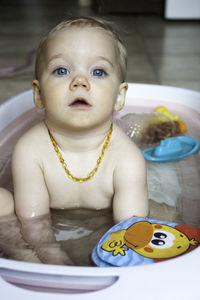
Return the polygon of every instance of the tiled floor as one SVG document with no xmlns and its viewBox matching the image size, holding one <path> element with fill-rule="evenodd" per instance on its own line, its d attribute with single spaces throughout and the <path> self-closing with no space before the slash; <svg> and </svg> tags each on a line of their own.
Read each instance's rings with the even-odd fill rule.
<svg viewBox="0 0 200 300">
<path fill-rule="evenodd" d="M 134 82 L 168 85 L 183 87 L 200 91 L 200 22 L 194 21 L 167 21 L 158 16 L 147 16 L 121 15 L 106 15 L 105 17 L 114 21 L 120 29 L 123 38 L 127 45 L 129 56 L 127 81 Z M 12 96 L 27 89 L 31 88 L 31 81 L 33 78 L 33 61 L 29 66 L 18 72 L 5 73 L 3 68 L 23 66 L 26 62 L 27 57 L 31 51 L 36 49 L 41 37 L 47 30 L 58 22 L 67 15 L 93 15 L 98 13 L 88 8 L 82 8 L 78 6 L 77 1 L 69 0 L 43 0 L 41 1 L 37 0 L 22 1 L 2 0 L 0 6 L 0 103 Z"/>
</svg>

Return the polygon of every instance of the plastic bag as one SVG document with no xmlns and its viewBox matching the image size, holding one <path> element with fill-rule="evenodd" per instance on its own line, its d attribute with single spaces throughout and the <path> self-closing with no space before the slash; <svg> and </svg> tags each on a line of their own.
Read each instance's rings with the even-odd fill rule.
<svg viewBox="0 0 200 300">
<path fill-rule="evenodd" d="M 173 121 L 165 115 L 161 113 L 155 112 L 150 113 L 136 113 L 128 114 L 120 118 L 117 122 L 122 129 L 140 148 L 149 147 L 152 145 L 159 143 L 163 139 L 175 135 L 175 125 Z"/>
</svg>

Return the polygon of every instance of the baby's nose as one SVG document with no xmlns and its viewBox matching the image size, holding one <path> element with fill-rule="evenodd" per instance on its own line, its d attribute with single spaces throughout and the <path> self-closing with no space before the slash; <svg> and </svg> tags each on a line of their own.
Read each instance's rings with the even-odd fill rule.
<svg viewBox="0 0 200 300">
<path fill-rule="evenodd" d="M 87 90 L 91 89 L 90 88 L 90 85 L 86 77 L 82 75 L 78 75 L 72 79 L 70 86 L 70 90 L 74 90 L 78 88 L 79 87 L 81 87 Z"/>
</svg>

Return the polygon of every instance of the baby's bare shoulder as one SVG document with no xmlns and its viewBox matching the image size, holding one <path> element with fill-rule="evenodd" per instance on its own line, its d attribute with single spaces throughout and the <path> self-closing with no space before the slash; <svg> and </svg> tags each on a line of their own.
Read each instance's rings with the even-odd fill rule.
<svg viewBox="0 0 200 300">
<path fill-rule="evenodd" d="M 139 157 L 143 157 L 141 150 L 138 147 L 120 128 L 116 125 L 114 126 L 113 145 L 114 151 L 119 155 L 123 156 L 124 157 L 129 156 L 127 157 L 134 158 Z"/>
<path fill-rule="evenodd" d="M 46 137 L 46 129 L 43 122 L 41 122 L 31 128 L 24 134 L 20 137 L 15 146 L 14 151 L 14 157 L 16 154 L 23 153 L 21 154 L 28 153 L 34 153 L 35 151 L 37 152 L 44 143 L 44 141 Z"/>
</svg>

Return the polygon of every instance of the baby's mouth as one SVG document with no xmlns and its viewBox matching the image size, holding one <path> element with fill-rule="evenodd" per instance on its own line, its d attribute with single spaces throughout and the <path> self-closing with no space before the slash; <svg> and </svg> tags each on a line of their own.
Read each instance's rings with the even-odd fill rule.
<svg viewBox="0 0 200 300">
<path fill-rule="evenodd" d="M 68 105 L 72 108 L 81 109 L 87 109 L 91 107 L 91 106 L 86 99 L 82 98 L 75 98 L 77 99 L 73 100 L 71 104 Z"/>
</svg>

